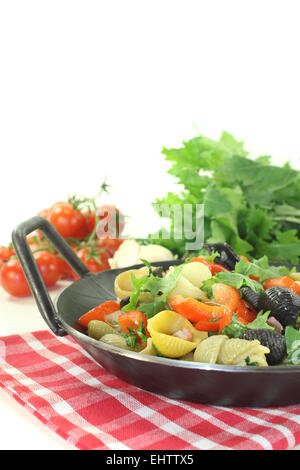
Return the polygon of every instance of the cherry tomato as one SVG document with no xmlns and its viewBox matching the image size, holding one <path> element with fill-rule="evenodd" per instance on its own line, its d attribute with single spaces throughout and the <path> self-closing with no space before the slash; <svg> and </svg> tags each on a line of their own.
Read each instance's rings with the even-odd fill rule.
<svg viewBox="0 0 300 470">
<path fill-rule="evenodd" d="M 15 255 L 15 251 L 14 250 L 7 247 L 0 247 L 0 266 L 1 266 L 3 261 L 8 261 L 11 257 Z"/>
<path fill-rule="evenodd" d="M 124 216 L 119 209 L 114 206 L 110 205 L 103 205 L 98 207 L 99 221 L 97 232 L 97 236 L 100 238 L 104 236 L 118 237 L 122 232 L 124 228 L 125 224 Z"/>
<path fill-rule="evenodd" d="M 86 219 L 83 214 L 79 210 L 74 209 L 72 205 L 66 202 L 60 202 L 53 205 L 50 210 L 49 215 L 49 220 L 60 234 L 64 238 L 74 237 L 75 238 L 81 238 L 85 237 L 88 233 L 88 227 Z"/>
<path fill-rule="evenodd" d="M 46 286 L 51 286 L 55 284 L 60 278 L 62 273 L 62 269 L 60 261 L 55 254 L 48 251 L 38 251 L 33 255 Z"/>
<path fill-rule="evenodd" d="M 217 283 L 212 286 L 212 288 L 213 296 L 217 303 L 228 306 L 229 307 L 231 311 L 235 311 L 240 301 L 240 296 L 239 292 L 235 287 L 231 286 L 221 283 Z"/>
<path fill-rule="evenodd" d="M 143 328 L 146 336 L 150 338 L 150 335 L 147 329 L 147 319 L 143 313 L 139 311 L 128 311 L 130 312 L 125 312 L 118 316 L 118 322 L 122 330 L 125 334 L 131 333 L 131 330 L 136 330 L 140 328 L 143 322 Z M 142 340 L 140 336 L 136 333 L 137 338 L 139 343 L 141 344 L 145 344 Z"/>
<path fill-rule="evenodd" d="M 91 256 L 91 247 L 85 247 L 75 251 L 79 258 L 87 267 L 92 273 L 97 273 L 111 268 L 108 261 L 109 257 L 105 251 L 97 250 L 96 249 L 95 256 Z M 75 279 L 77 279 L 80 277 L 73 271 Z"/>
<path fill-rule="evenodd" d="M 13 259 L 8 261 L 2 266 L 1 271 L 1 283 L 3 288 L 10 294 L 17 297 L 21 297 L 26 296 L 30 294 L 30 290 L 26 279 L 22 269 L 20 263 L 17 259 Z"/>
<path fill-rule="evenodd" d="M 44 209 L 39 212 L 38 215 L 39 216 L 44 218 L 47 219 L 49 218 L 50 209 L 48 208 L 46 209 Z"/>
<path fill-rule="evenodd" d="M 85 216 L 87 224 L 89 234 L 90 233 L 92 233 L 95 227 L 96 218 L 95 216 L 95 212 L 84 211 L 83 214 Z"/>
<path fill-rule="evenodd" d="M 125 240 L 118 238 L 105 237 L 100 239 L 99 240 L 98 244 L 97 244 L 100 249 L 103 249 L 108 253 L 109 257 L 113 257 L 114 254 L 123 242 Z"/>
<path fill-rule="evenodd" d="M 1 284 L 4 289 L 13 296 L 22 297 L 30 295 L 30 289 L 25 276 L 18 259 L 11 259 L 5 263 L 1 269 Z M 52 253 L 45 251 L 39 251 L 33 255 L 46 286 L 52 286 L 58 281 L 61 275 L 61 266 L 57 257 Z"/>
<path fill-rule="evenodd" d="M 57 259 L 58 259 L 61 266 L 61 279 L 69 279 L 71 280 L 78 279 L 78 276 L 76 279 L 74 271 L 72 269 L 62 256 L 59 254 L 57 254 Z M 74 250 L 72 251 L 76 251 L 76 247 L 71 245 L 69 246 Z"/>
</svg>

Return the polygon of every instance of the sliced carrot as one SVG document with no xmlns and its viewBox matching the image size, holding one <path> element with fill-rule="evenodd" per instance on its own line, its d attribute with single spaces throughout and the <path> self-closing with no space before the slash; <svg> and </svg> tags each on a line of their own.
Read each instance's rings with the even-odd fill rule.
<svg viewBox="0 0 300 470">
<path fill-rule="evenodd" d="M 202 302 L 190 297 L 186 298 L 180 295 L 176 295 L 169 300 L 170 305 L 175 311 L 183 316 L 192 322 L 195 323 L 202 319 L 213 319 L 220 318 L 226 313 L 230 312 L 230 308 L 224 305 L 222 306 L 213 305 Z"/>
<path fill-rule="evenodd" d="M 114 312 L 115 311 L 120 310 L 120 304 L 116 302 L 109 300 L 97 306 L 81 316 L 78 320 L 80 323 L 87 327 L 90 320 L 99 320 L 104 321 L 104 316 Z"/>
<path fill-rule="evenodd" d="M 237 289 L 234 287 L 221 283 L 217 283 L 212 286 L 212 288 L 213 296 L 216 301 L 217 302 L 223 305 L 225 305 L 229 307 L 232 311 L 235 311 L 239 303 L 240 299 L 240 295 Z"/>
</svg>

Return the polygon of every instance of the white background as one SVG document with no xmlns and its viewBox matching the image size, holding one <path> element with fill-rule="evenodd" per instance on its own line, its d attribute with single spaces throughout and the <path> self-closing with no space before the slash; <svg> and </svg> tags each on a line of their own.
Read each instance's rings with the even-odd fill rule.
<svg viewBox="0 0 300 470">
<path fill-rule="evenodd" d="M 253 155 L 264 154 L 272 155 L 274 163 L 282 163 L 289 160 L 299 168 L 300 58 L 299 0 L 206 0 L 151 0 L 68 1 L 64 0 L 0 1 L 0 75 L 1 243 L 6 243 L 14 225 L 69 194 L 79 192 L 93 197 L 106 175 L 111 186 L 112 199 L 130 216 L 134 211 L 149 210 L 149 204 L 175 186 L 175 180 L 165 173 L 169 166 L 161 153 L 162 146 L 175 147 L 196 134 L 194 126 L 203 134 L 217 139 L 225 129 L 244 142 Z"/>
<path fill-rule="evenodd" d="M 178 186 L 166 172 L 168 166 L 160 152 L 163 146 L 175 147 L 196 134 L 195 127 L 204 135 L 217 139 L 225 129 L 242 141 L 253 155 L 272 154 L 274 163 L 281 164 L 288 160 L 299 169 L 300 145 L 299 138 L 300 80 L 299 55 L 300 37 L 298 0 L 206 0 L 150 0 L 65 1 L 0 0 L 0 144 L 1 172 L 0 195 L 1 205 L 0 244 L 6 244 L 15 225 L 56 201 L 78 192 L 93 197 L 105 177 L 112 186 L 111 195 L 115 203 L 127 214 L 151 212 L 150 203 Z M 2 448 L 26 447 L 65 447 L 65 443 L 47 431 L 3 394 L 2 412 L 10 426 L 2 437 Z M 23 304 L 4 297 L 1 307 L 2 318 L 7 306 L 10 315 L 0 327 L 2 334 L 19 331 L 17 319 Z M 34 329 L 36 324 L 28 313 L 27 330 Z"/>
</svg>

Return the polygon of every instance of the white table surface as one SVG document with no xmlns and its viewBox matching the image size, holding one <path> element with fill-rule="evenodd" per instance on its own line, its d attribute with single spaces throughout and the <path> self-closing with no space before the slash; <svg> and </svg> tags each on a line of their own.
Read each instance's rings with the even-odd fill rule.
<svg viewBox="0 0 300 470">
<path fill-rule="evenodd" d="M 1 433 L 0 446 L 1 450 L 65 450 L 76 450 L 76 448 L 40 422 L 38 418 L 34 416 L 6 392 L 0 388 L 0 409 L 1 423 L 5 422 L 5 433 Z M 3 336 L 28 332 L 49 329 L 41 316 L 32 297 L 28 297 L 20 299 L 9 296 L 0 286 L 0 336 Z M 53 299 L 68 283 L 64 281 L 59 284 L 59 287 L 49 293 Z M 300 445 L 293 449 L 300 450 Z"/>
</svg>

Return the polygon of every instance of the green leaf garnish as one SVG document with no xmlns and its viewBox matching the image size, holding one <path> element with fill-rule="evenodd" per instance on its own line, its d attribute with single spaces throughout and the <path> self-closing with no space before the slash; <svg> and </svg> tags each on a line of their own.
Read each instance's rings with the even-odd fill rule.
<svg viewBox="0 0 300 470">
<path fill-rule="evenodd" d="M 287 360 L 289 364 L 298 365 L 300 364 L 300 331 L 291 326 L 286 326 L 285 331 L 285 337 L 287 349 Z"/>
<path fill-rule="evenodd" d="M 221 334 L 226 335 L 232 338 L 238 338 L 244 332 L 250 329 L 261 329 L 263 328 L 273 330 L 275 329 L 266 323 L 270 314 L 270 311 L 264 312 L 260 311 L 255 319 L 247 324 L 246 325 L 240 322 L 236 313 L 232 315 L 231 323 L 222 329 Z"/>
</svg>

